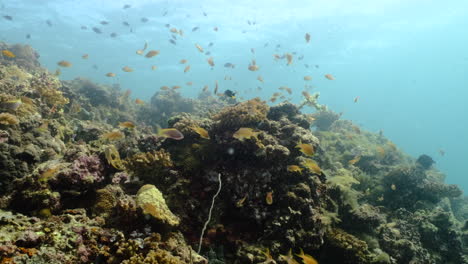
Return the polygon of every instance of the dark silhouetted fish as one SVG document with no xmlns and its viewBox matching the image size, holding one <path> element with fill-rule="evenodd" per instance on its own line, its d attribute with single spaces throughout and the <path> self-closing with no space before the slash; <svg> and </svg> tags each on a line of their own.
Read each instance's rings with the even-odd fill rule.
<svg viewBox="0 0 468 264">
<path fill-rule="evenodd" d="M 28 33 L 26 36 L 27 39 L 30 39 L 31 37 L 30 33 L 29 35 Z"/>
<path fill-rule="evenodd" d="M 204 54 L 206 55 L 210 55 L 211 53 L 212 52 L 208 51 Z"/>
<path fill-rule="evenodd" d="M 83 30 L 87 30 L 88 29 L 87 26 L 81 26 L 82 31 Z"/>
<path fill-rule="evenodd" d="M 50 20 L 46 20 L 46 24 L 50 27 L 54 26 L 53 25 L 51 21 Z"/>
<path fill-rule="evenodd" d="M 168 11 L 165 11 L 162 16 L 166 16 L 168 13 Z"/>
<path fill-rule="evenodd" d="M 123 21 L 122 24 L 125 26 L 129 27 L 130 25 L 127 21 Z"/>
<path fill-rule="evenodd" d="M 206 18 L 207 14 L 206 11 L 205 13 L 204 11 L 203 14 Z"/>
<path fill-rule="evenodd" d="M 141 17 L 141 22 L 145 23 L 149 21 L 148 18 L 144 17 L 142 19 Z"/>
<path fill-rule="evenodd" d="M 95 27 L 92 28 L 92 29 L 95 33 L 99 34 L 103 33 L 102 32 L 99 28 Z"/>
<path fill-rule="evenodd" d="M 298 58 L 298 60 L 302 60 L 304 57 L 304 55 L 300 55 Z"/>
<path fill-rule="evenodd" d="M 94 63 L 92 67 L 94 70 L 98 70 L 98 66 L 95 64 Z"/>
<path fill-rule="evenodd" d="M 192 32 L 196 31 L 200 28 L 198 27 L 194 27 L 192 30 Z"/>
<path fill-rule="evenodd" d="M 224 64 L 224 67 L 229 68 L 234 68 L 235 66 L 235 65 L 229 62 L 228 62 Z"/>
<path fill-rule="evenodd" d="M 276 48 L 280 48 L 281 46 L 282 45 L 278 44 L 277 43 Z"/>
<path fill-rule="evenodd" d="M 319 68 L 319 65 L 315 65 L 315 68 Z"/>
<path fill-rule="evenodd" d="M 123 7 L 123 9 L 126 9 L 131 8 L 131 5 L 127 4 L 126 3 Z"/>
<path fill-rule="evenodd" d="M 264 44 L 264 48 L 268 46 L 270 44 L 268 42 Z"/>
<path fill-rule="evenodd" d="M 242 30 L 242 34 L 245 34 L 247 31 L 246 30 Z"/>
<path fill-rule="evenodd" d="M 3 18 L 5 18 L 7 20 L 12 21 L 13 19 L 13 17 L 8 15 L 4 15 Z"/>
<path fill-rule="evenodd" d="M 213 42 L 210 42 L 208 46 L 209 47 L 213 46 Z"/>
<path fill-rule="evenodd" d="M 176 45 L 176 43 L 173 39 L 169 39 L 169 42 L 174 45 Z"/>
<path fill-rule="evenodd" d="M 114 32 L 110 34 L 110 37 L 114 38 L 117 37 L 117 33 Z"/>
<path fill-rule="evenodd" d="M 304 64 L 305 67 L 308 68 L 309 68 L 309 65 L 308 64 Z"/>
<path fill-rule="evenodd" d="M 248 25 L 252 25 L 251 24 L 250 20 L 247 20 Z"/>
<path fill-rule="evenodd" d="M 165 24 L 165 27 L 169 28 L 170 26 L 170 24 Z"/>
<path fill-rule="evenodd" d="M 296 55 L 298 53 L 294 51 L 294 52 L 291 53 L 294 55 Z"/>
<path fill-rule="evenodd" d="M 176 35 L 173 34 L 171 35 L 172 39 L 177 40 L 177 39 Z"/>
<path fill-rule="evenodd" d="M 107 21 L 101 21 L 100 24 L 103 25 L 107 25 L 110 23 Z"/>
</svg>

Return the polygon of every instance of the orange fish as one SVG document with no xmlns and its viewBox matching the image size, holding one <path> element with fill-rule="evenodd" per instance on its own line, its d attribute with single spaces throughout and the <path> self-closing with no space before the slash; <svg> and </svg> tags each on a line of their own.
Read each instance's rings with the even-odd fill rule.
<svg viewBox="0 0 468 264">
<path fill-rule="evenodd" d="M 178 62 L 181 64 L 183 64 L 187 63 L 187 60 L 186 59 L 182 59 Z"/>
<path fill-rule="evenodd" d="M 279 90 L 283 90 L 287 92 L 289 93 L 287 94 L 292 94 L 292 89 L 286 86 L 283 86 L 279 87 Z"/>
<path fill-rule="evenodd" d="M 305 35 L 305 39 L 308 44 L 310 41 L 310 37 L 311 37 L 309 33 L 306 33 Z"/>
<path fill-rule="evenodd" d="M 166 91 L 170 89 L 168 86 L 164 86 L 160 87 L 161 90 Z"/>
<path fill-rule="evenodd" d="M 187 73 L 190 69 L 190 65 L 187 65 L 184 70 L 184 73 Z"/>
<path fill-rule="evenodd" d="M 181 86 L 177 85 L 176 85 L 171 87 L 173 88 L 171 89 L 176 90 L 181 88 Z"/>
<path fill-rule="evenodd" d="M 329 80 L 335 80 L 334 76 L 330 74 L 325 74 L 325 78 L 327 78 Z"/>
<path fill-rule="evenodd" d="M 84 54 L 83 56 L 82 54 L 82 59 L 88 59 L 89 55 L 88 54 Z"/>
<path fill-rule="evenodd" d="M 293 61 L 293 55 L 289 53 L 287 53 L 285 54 L 287 61 L 287 65 L 291 65 Z"/>
<path fill-rule="evenodd" d="M 157 66 L 153 65 L 152 66 L 151 68 L 153 71 L 157 69 Z"/>
<path fill-rule="evenodd" d="M 361 157 L 361 155 L 356 155 L 353 159 L 349 160 L 348 163 L 349 165 L 353 165 L 360 161 Z"/>
<path fill-rule="evenodd" d="M 193 83 L 191 82 L 187 82 L 186 85 L 191 86 L 192 86 Z"/>
<path fill-rule="evenodd" d="M 256 61 L 254 60 L 253 59 L 250 65 L 249 63 L 248 69 L 251 71 L 255 71 L 259 70 L 259 66 L 256 65 Z"/>
<path fill-rule="evenodd" d="M 142 100 L 137 98 L 136 100 L 135 98 L 135 104 L 139 105 L 143 105 L 146 103 Z"/>
<path fill-rule="evenodd" d="M 207 60 L 208 64 L 212 67 L 214 67 L 215 64 L 214 63 L 213 57 L 209 57 Z"/>
<path fill-rule="evenodd" d="M 7 57 L 11 58 L 15 58 L 16 56 L 14 53 L 8 50 L 2 50 L 2 54 Z"/>
<path fill-rule="evenodd" d="M 307 81 L 309 81 L 313 78 L 311 76 L 307 75 L 308 76 L 304 76 L 304 80 Z"/>
<path fill-rule="evenodd" d="M 115 73 L 109 72 L 110 73 L 106 73 L 105 76 L 110 77 L 114 77 L 117 75 Z"/>
<path fill-rule="evenodd" d="M 195 46 L 199 51 L 199 52 L 203 53 L 204 51 L 202 47 L 198 44 L 195 44 Z"/>
<path fill-rule="evenodd" d="M 125 72 L 133 72 L 133 69 L 128 66 L 125 66 L 121 69 Z"/>
<path fill-rule="evenodd" d="M 157 50 L 150 50 L 150 52 L 149 50 L 145 56 L 146 58 L 150 58 L 155 56 L 159 54 L 160 52 Z"/>
<path fill-rule="evenodd" d="M 173 33 L 177 34 L 178 32 L 178 30 L 177 29 L 173 27 L 174 28 L 170 28 L 170 32 Z"/>
<path fill-rule="evenodd" d="M 64 60 L 61 61 L 60 60 L 57 64 L 62 67 L 70 67 L 73 65 L 69 62 Z"/>
</svg>

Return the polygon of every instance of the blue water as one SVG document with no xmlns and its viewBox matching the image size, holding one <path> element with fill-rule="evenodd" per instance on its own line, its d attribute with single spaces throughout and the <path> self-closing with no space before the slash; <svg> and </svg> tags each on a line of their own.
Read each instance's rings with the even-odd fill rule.
<svg viewBox="0 0 468 264">
<path fill-rule="evenodd" d="M 56 70 L 58 60 L 69 60 L 74 67 L 63 69 L 60 78 L 67 80 L 80 76 L 102 83 L 110 84 L 119 83 L 123 89 L 132 89 L 132 96 L 148 100 L 163 85 L 181 85 L 183 95 L 195 97 L 206 83 L 212 89 L 217 79 L 221 90 L 233 89 L 246 99 L 257 96 L 267 99 L 282 85 L 293 88 L 293 102 L 299 102 L 305 84 L 314 86 L 311 92 L 321 92 L 320 102 L 337 112 L 344 112 L 343 117 L 376 132 L 380 130 L 402 149 L 415 157 L 424 153 L 436 159 L 436 166 L 446 174 L 448 183 L 455 183 L 468 191 L 468 124 L 467 120 L 468 110 L 468 38 L 467 31 L 468 1 L 395 0 L 363 1 L 352 0 L 288 1 L 284 0 L 228 1 L 215 0 L 211 1 L 104 1 L 88 0 L 82 1 L 44 0 L 14 1 L 0 1 L 0 14 L 13 16 L 12 22 L 1 18 L 0 40 L 11 43 L 28 43 L 40 53 L 42 65 L 52 71 Z M 286 52 L 297 52 L 293 65 L 287 66 L 284 60 L 275 63 L 272 55 Z M 148 49 L 160 50 L 160 55 L 150 59 L 137 55 L 135 51 L 142 48 L 146 40 L 149 45 Z M 168 43 L 171 35 L 165 23 L 184 31 L 184 37 L 177 36 L 177 46 Z M 195 49 L 196 42 L 212 55 L 216 66 L 212 70 L 206 61 L 208 57 Z M 248 64 L 255 58 L 261 69 L 257 72 L 247 71 Z M 180 59 L 187 59 L 192 70 L 184 74 Z M 126 64 L 136 71 L 126 74 L 121 69 Z M 312 35 L 308 45 L 303 37 L 307 31 Z M 223 68 L 225 62 L 236 64 L 234 69 Z M 110 78 L 103 76 L 108 72 L 114 72 L 118 77 Z M 330 81 L 322 77 L 329 73 L 337 79 Z M 92 27 L 99 27 L 104 34 L 93 33 Z M 312 81 L 305 83 L 304 75 L 312 76 Z M 133 31 L 121 24 L 128 20 Z M 259 74 L 266 80 L 263 84 L 256 79 Z M 113 32 L 119 34 L 115 39 L 108 36 Z M 89 59 L 83 61 L 82 54 L 89 54 Z M 124 4 L 130 4 L 132 8 L 122 9 Z M 158 70 L 151 71 L 152 64 L 158 66 Z M 141 17 L 147 17 L 149 22 L 143 23 Z M 108 21 L 109 25 L 98 24 L 103 20 Z M 298 61 L 299 55 L 304 55 L 304 60 Z M 192 87 L 184 84 L 189 81 L 193 82 Z M 81 30 L 80 26 L 87 26 L 88 30 Z M 223 80 L 227 74 L 232 80 Z M 440 155 L 439 150 L 445 151 L 445 156 Z M 193 27 L 199 27 L 198 31 L 192 32 Z M 359 95 L 359 102 L 352 102 Z M 49 19 L 53 26 L 45 24 Z M 263 91 L 256 91 L 259 85 Z"/>
</svg>

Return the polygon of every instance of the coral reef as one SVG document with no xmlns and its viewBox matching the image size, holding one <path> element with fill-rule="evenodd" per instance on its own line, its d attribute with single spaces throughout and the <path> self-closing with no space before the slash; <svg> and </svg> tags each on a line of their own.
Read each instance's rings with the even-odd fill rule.
<svg viewBox="0 0 468 264">
<path fill-rule="evenodd" d="M 404 153 L 382 134 L 365 131 L 318 102 L 318 94 L 308 95 L 300 105 L 284 102 L 271 107 L 259 98 L 243 101 L 204 94 L 197 99 L 186 99 L 174 90 L 157 92 L 149 102 L 132 102 L 129 91 L 123 91 L 117 86 L 100 85 L 82 78 L 64 82 L 39 67 L 36 54 L 29 46 L 0 44 L 0 48 L 15 51 L 16 58 L 0 57 L 0 263 L 284 263 L 295 263 L 305 254 L 312 256 L 320 263 L 356 263 L 381 264 L 412 263 L 447 263 L 468 264 L 468 203 L 458 186 L 444 184 L 444 177 L 429 156 L 423 155 L 416 159 Z M 156 127 L 177 129 L 184 137 L 182 141 L 166 138 L 157 133 Z M 300 111 L 308 105 L 316 111 L 307 115 Z M 192 249 L 201 247 L 201 256 Z"/>
</svg>

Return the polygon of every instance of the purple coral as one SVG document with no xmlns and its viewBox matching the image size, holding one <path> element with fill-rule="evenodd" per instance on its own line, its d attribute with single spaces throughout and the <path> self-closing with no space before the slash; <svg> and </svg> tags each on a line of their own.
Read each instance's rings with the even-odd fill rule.
<svg viewBox="0 0 468 264">
<path fill-rule="evenodd" d="M 72 171 L 70 176 L 71 182 L 75 184 L 78 183 L 96 183 L 100 182 L 104 180 L 104 167 L 101 161 L 97 155 L 86 156 L 84 155 L 77 158 L 74 162 L 72 166 Z"/>
</svg>

